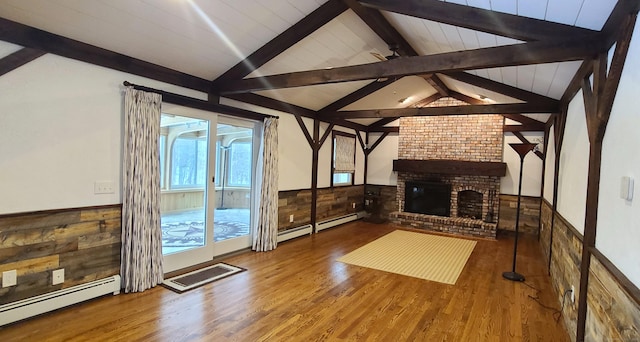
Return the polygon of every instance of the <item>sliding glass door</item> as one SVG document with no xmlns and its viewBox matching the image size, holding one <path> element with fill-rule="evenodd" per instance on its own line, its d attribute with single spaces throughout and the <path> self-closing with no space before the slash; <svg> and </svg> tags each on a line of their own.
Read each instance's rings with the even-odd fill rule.
<svg viewBox="0 0 640 342">
<path fill-rule="evenodd" d="M 253 122 L 220 116 L 216 128 L 216 147 L 217 151 L 216 158 L 216 205 L 214 211 L 214 232 L 213 236 L 216 255 L 223 254 L 251 246 L 251 229 L 254 198 L 254 191 L 253 182 L 255 174 L 255 167 L 257 152 L 256 144 L 255 123 Z"/>
<path fill-rule="evenodd" d="M 256 156 L 254 126 L 253 122 L 229 119 L 212 113 L 186 109 L 172 106 L 171 110 L 164 110 L 161 119 L 161 135 L 159 139 L 161 175 L 161 219 L 164 271 L 168 272 L 212 260 L 217 255 L 224 254 L 250 246 L 253 202 L 253 184 Z"/>
</svg>

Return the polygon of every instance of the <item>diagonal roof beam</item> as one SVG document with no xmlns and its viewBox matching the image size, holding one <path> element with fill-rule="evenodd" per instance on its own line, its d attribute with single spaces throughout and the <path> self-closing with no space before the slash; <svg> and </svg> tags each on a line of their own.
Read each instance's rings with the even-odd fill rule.
<svg viewBox="0 0 640 342">
<path fill-rule="evenodd" d="M 216 91 L 222 94 L 248 92 L 262 90 L 294 87 L 383 78 L 429 73 L 510 66 L 579 60 L 589 57 L 603 50 L 601 35 L 595 34 L 580 40 L 558 40 L 546 42 L 533 42 L 511 45 L 452 52 L 425 56 L 407 57 L 381 62 L 350 66 L 290 73 L 233 81 L 220 86 Z"/>
<path fill-rule="evenodd" d="M 557 105 L 542 104 L 534 103 L 520 103 L 516 104 L 465 105 L 459 106 L 435 107 L 408 108 L 350 111 L 344 111 L 319 113 L 320 117 L 331 119 L 377 118 L 418 116 L 437 116 L 460 115 L 485 114 L 511 114 L 534 113 L 556 113 L 559 109 Z"/>
<path fill-rule="evenodd" d="M 355 13 L 386 43 L 390 46 L 397 45 L 399 49 L 398 54 L 402 56 L 417 56 L 418 54 L 408 42 L 404 38 L 386 19 L 378 10 L 364 7 L 356 0 L 343 0 L 349 7 Z"/>
<path fill-rule="evenodd" d="M 404 38 L 386 19 L 378 10 L 364 7 L 355 0 L 343 0 L 343 2 L 367 24 L 371 30 L 390 46 L 399 46 L 398 54 L 402 56 L 417 56 L 419 55 L 413 48 Z M 325 107 L 320 111 L 329 111 L 338 110 L 372 93 L 381 88 L 378 88 L 370 84 L 369 85 Z M 424 78 L 431 84 L 431 78 L 435 84 L 444 84 L 435 74 Z M 385 84 L 394 83 L 392 80 Z"/>
<path fill-rule="evenodd" d="M 5 74 L 22 66 L 46 54 L 46 52 L 35 49 L 27 48 L 23 48 L 11 54 L 0 59 L 0 76 Z"/>
<path fill-rule="evenodd" d="M 241 79 L 266 63 L 304 38 L 329 22 L 349 8 L 340 0 L 329 0 L 317 9 L 277 36 L 269 42 L 257 50 L 213 81 L 214 85 L 223 83 L 230 80 Z"/>
<path fill-rule="evenodd" d="M 0 18 L 0 40 L 23 46 L 41 50 L 46 52 L 108 68 L 133 74 L 199 91 L 206 92 L 210 89 L 210 81 L 128 56 L 48 32 L 2 18 Z"/>
<path fill-rule="evenodd" d="M 360 3 L 365 6 L 434 21 L 460 27 L 526 41 L 543 41 L 551 39 L 563 39 L 576 38 L 594 33 L 595 31 L 578 27 L 525 17 L 446 2 L 434 0 L 406 0 L 402 1 L 388 0 L 361 0 Z"/>
<path fill-rule="evenodd" d="M 320 111 L 336 111 L 371 94 L 376 91 L 383 88 L 388 85 L 394 82 L 393 78 L 382 82 L 374 81 L 363 87 L 328 105 L 321 109 Z"/>
<path fill-rule="evenodd" d="M 461 82 L 465 83 L 495 92 L 527 102 L 550 102 L 557 103 L 558 101 L 554 99 L 515 87 L 478 76 L 465 72 L 459 71 L 457 72 L 449 72 L 443 73 L 444 75 Z"/>
<path fill-rule="evenodd" d="M 432 86 L 440 95 L 445 97 L 449 95 L 450 91 L 444 82 L 438 77 L 434 74 L 428 74 L 426 75 L 421 75 L 422 78 L 428 82 L 430 86 Z"/>
</svg>

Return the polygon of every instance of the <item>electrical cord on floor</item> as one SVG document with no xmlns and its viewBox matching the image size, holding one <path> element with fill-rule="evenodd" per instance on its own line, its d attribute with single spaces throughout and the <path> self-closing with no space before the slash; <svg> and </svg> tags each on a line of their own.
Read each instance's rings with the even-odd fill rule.
<svg viewBox="0 0 640 342">
<path fill-rule="evenodd" d="M 560 310 L 558 310 L 552 307 L 548 306 L 544 304 L 540 301 L 539 294 L 540 290 L 533 286 L 525 282 L 522 283 L 527 286 L 536 291 L 536 295 L 535 296 L 529 295 L 527 296 L 532 299 L 545 309 L 552 310 L 553 312 L 553 316 L 557 323 L 558 322 L 559 322 L 563 312 L 566 300 L 566 295 L 572 292 L 573 291 L 569 289 L 565 291 L 562 297 L 562 305 Z"/>
</svg>

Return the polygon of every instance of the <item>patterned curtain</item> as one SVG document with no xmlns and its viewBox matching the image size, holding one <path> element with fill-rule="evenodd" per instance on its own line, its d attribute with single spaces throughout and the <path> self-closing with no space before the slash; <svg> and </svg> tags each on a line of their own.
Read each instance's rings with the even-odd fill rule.
<svg viewBox="0 0 640 342">
<path fill-rule="evenodd" d="M 160 219 L 160 189 L 159 154 L 158 145 L 160 130 L 161 95 L 135 90 L 131 87 L 127 87 L 125 94 L 123 170 L 123 184 L 121 273 L 122 283 L 125 292 L 140 292 L 163 282 L 163 264 Z"/>
<path fill-rule="evenodd" d="M 262 142 L 259 149 L 259 160 L 257 164 L 256 175 L 256 186 L 259 192 L 256 197 L 257 201 L 258 214 L 254 225 L 252 250 L 257 251 L 268 251 L 277 248 L 278 220 L 278 118 L 266 118 L 264 121 Z"/>
<path fill-rule="evenodd" d="M 335 172 L 355 172 L 355 138 L 339 135 L 334 136 L 336 140 L 335 149 Z"/>
</svg>

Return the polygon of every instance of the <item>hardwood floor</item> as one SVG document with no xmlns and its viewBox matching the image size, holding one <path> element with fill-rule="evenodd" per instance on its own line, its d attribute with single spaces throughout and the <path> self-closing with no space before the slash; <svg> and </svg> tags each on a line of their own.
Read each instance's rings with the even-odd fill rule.
<svg viewBox="0 0 640 342">
<path fill-rule="evenodd" d="M 555 321 L 552 310 L 546 309 L 528 296 L 538 297 L 543 304 L 559 309 L 535 238 L 520 238 L 517 270 L 526 276 L 528 284 L 540 290 L 503 279 L 501 273 L 511 269 L 513 238 L 503 238 L 496 242 L 479 240 L 456 285 L 447 285 L 340 263 L 337 258 L 395 229 L 391 226 L 356 222 L 323 231 L 316 235 L 282 243 L 275 251 L 264 253 L 249 252 L 231 257 L 223 261 L 248 269 L 246 271 L 180 295 L 160 286 L 142 293 L 108 296 L 0 328 L 1 341 L 261 341 L 367 340 L 372 341 L 569 341 L 563 323 Z"/>
</svg>

